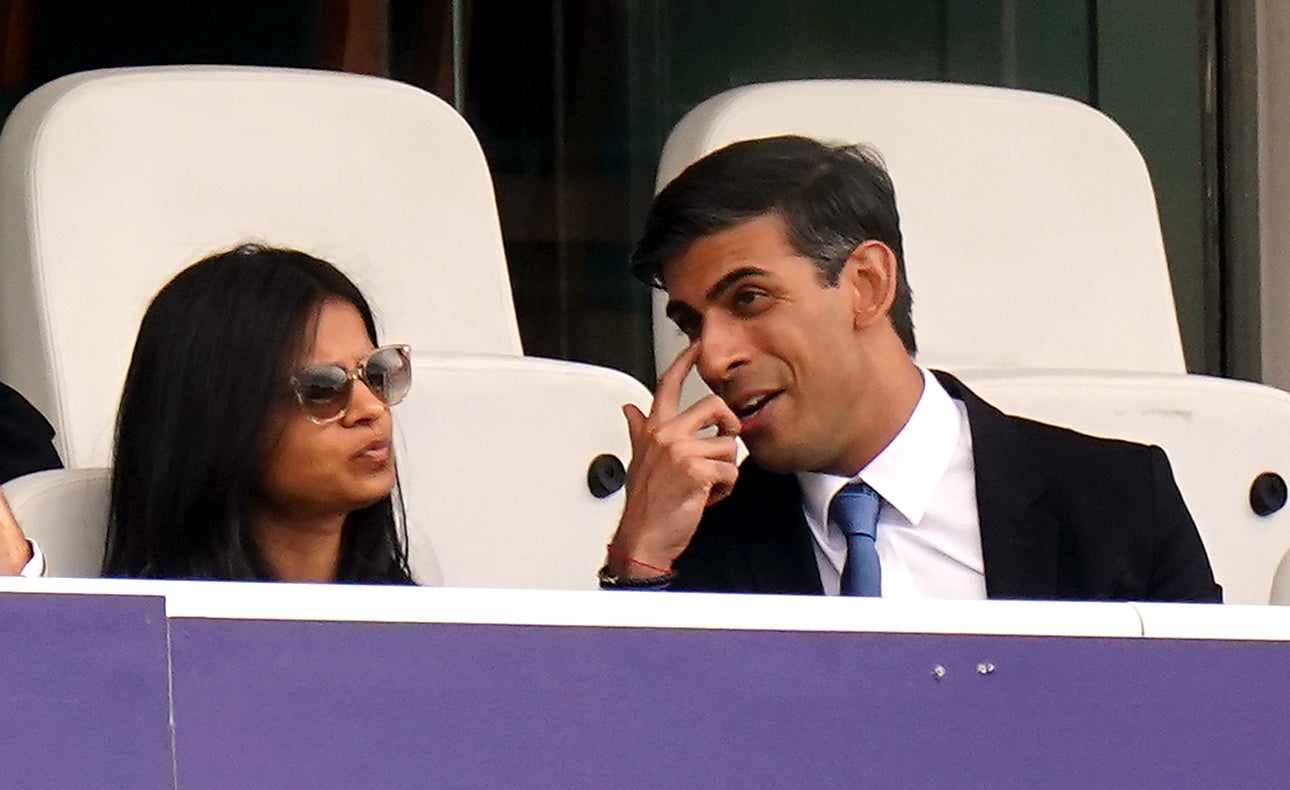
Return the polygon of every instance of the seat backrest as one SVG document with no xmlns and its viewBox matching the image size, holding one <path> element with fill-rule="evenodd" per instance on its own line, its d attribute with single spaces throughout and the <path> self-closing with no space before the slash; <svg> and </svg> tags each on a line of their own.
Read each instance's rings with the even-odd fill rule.
<svg viewBox="0 0 1290 790">
<path fill-rule="evenodd" d="M 1278 605 L 1290 605 L 1290 551 L 1287 551 L 1278 566 L 1273 581 L 1270 603 Z"/>
<path fill-rule="evenodd" d="M 824 80 L 755 85 L 727 91 L 696 106 L 674 128 L 663 151 L 657 181 L 660 189 L 695 159 L 735 141 L 781 134 L 800 134 L 828 141 L 871 144 L 882 155 L 895 182 L 921 362 L 937 367 L 1098 369 L 1182 373 L 1186 371 L 1153 190 L 1144 161 L 1129 137 L 1104 114 L 1069 99 L 1016 90 L 923 82 Z M 662 313 L 662 299 L 655 303 L 656 357 L 660 372 L 685 343 Z"/>
<path fill-rule="evenodd" d="M 25 394 L 53 423 L 68 466 L 100 466 L 108 463 L 114 412 L 140 318 L 151 296 L 180 268 L 211 253 L 248 241 L 298 248 L 334 262 L 355 280 L 376 308 L 383 336 L 428 351 L 522 354 L 489 170 L 476 137 L 455 110 L 427 92 L 393 81 L 339 73 L 241 67 L 159 67 L 88 72 L 59 79 L 34 91 L 12 112 L 0 137 L 0 378 Z"/>
<path fill-rule="evenodd" d="M 407 399 L 394 410 L 401 479 L 409 522 L 409 549 L 415 579 L 425 583 L 423 545 L 432 544 L 443 583 L 448 586 L 595 589 L 595 574 L 622 511 L 624 492 L 616 487 L 614 461 L 602 460 L 596 467 L 597 477 L 607 483 L 604 498 L 592 495 L 588 473 L 597 457 L 611 454 L 624 466 L 630 459 L 630 443 L 621 405 L 629 402 L 648 409 L 651 394 L 636 380 L 618 371 L 575 363 L 523 357 L 414 354 L 414 385 Z"/>
<path fill-rule="evenodd" d="M 1062 372 L 1009 372 L 964 370 L 955 372 L 975 392 L 1005 412 L 1014 413 L 1094 434 L 1159 445 L 1167 452 L 1177 482 L 1205 544 L 1217 581 L 1223 586 L 1226 603 L 1268 604 L 1277 565 L 1290 549 L 1290 508 L 1281 507 L 1262 517 L 1252 508 L 1252 488 L 1273 501 L 1285 503 L 1285 478 L 1290 477 L 1290 394 L 1267 386 L 1195 375 Z M 1265 472 L 1281 479 L 1255 483 Z"/>
<path fill-rule="evenodd" d="M 46 576 L 99 577 L 104 552 L 109 505 L 110 471 L 104 468 L 43 470 L 17 478 L 4 484 L 3 491 L 16 519 L 28 537 L 37 542 L 46 558 Z"/>
</svg>

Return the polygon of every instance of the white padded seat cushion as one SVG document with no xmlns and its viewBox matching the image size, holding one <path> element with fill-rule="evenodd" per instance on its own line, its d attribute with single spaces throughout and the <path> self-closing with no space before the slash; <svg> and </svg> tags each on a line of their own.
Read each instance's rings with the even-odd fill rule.
<svg viewBox="0 0 1290 790">
<path fill-rule="evenodd" d="M 1250 383 L 1195 375 L 1061 372 L 1008 372 L 963 370 L 954 372 L 976 393 L 1002 410 L 1093 434 L 1159 445 L 1167 452 L 1178 485 L 1197 525 L 1226 603 L 1267 604 L 1278 563 L 1290 548 L 1290 507 L 1260 518 L 1250 507 L 1250 489 L 1255 478 L 1268 471 L 1290 479 L 1290 394 L 1274 388 Z"/>
<path fill-rule="evenodd" d="M 647 411 L 652 395 L 638 381 L 618 371 L 583 364 L 526 357 L 417 354 L 413 357 L 414 383 L 408 398 L 394 410 L 400 472 L 409 519 L 410 553 L 415 578 L 422 583 L 437 577 L 447 586 L 596 589 L 595 573 L 623 510 L 624 490 L 596 499 L 586 484 L 589 465 L 597 455 L 612 454 L 628 465 L 632 454 L 622 404 L 633 403 Z M 425 545 L 431 545 L 439 567 L 428 566 Z"/>
<path fill-rule="evenodd" d="M 110 471 L 104 468 L 50 470 L 29 474 L 10 481 L 4 485 L 4 495 L 24 533 L 39 544 L 46 559 L 46 576 L 99 577 L 104 552 L 109 505 Z"/>
</svg>

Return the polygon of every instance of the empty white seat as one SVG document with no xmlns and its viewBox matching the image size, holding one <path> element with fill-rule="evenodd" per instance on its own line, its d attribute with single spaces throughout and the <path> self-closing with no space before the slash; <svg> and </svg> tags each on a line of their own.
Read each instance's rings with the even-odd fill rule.
<svg viewBox="0 0 1290 790">
<path fill-rule="evenodd" d="M 1285 481 L 1290 475 L 1290 394 L 1263 385 L 1194 375 L 1067 372 L 1016 372 L 963 370 L 955 371 L 973 390 L 1002 410 L 1098 435 L 1156 444 L 1168 453 L 1176 481 L 1195 520 L 1226 603 L 1268 604 L 1278 564 L 1290 549 L 1290 508 L 1280 507 L 1265 515 L 1255 513 L 1251 496 L 1273 505 L 1285 502 Z"/>
<path fill-rule="evenodd" d="M 631 402 L 647 410 L 651 395 L 638 381 L 620 372 L 583 364 L 523 357 L 416 354 L 414 358 L 414 385 L 407 399 L 394 410 L 400 473 L 409 521 L 413 577 L 425 584 L 427 556 L 422 547 L 431 544 L 442 583 L 449 586 L 595 589 L 595 575 L 623 508 L 624 493 L 614 475 L 615 461 L 603 459 L 592 474 L 607 484 L 604 498 L 593 495 L 588 479 L 594 460 L 609 455 L 625 466 L 630 460 L 630 441 L 620 405 Z"/>
<path fill-rule="evenodd" d="M 489 169 L 473 132 L 453 109 L 429 93 L 392 81 L 333 72 L 227 67 L 183 66 L 96 71 L 73 75 L 38 88 L 12 112 L 0 140 L 0 378 L 25 394 L 55 425 L 59 449 L 68 466 L 107 465 L 117 400 L 140 317 L 150 297 L 181 267 L 247 240 L 296 247 L 334 262 L 354 279 L 375 306 L 383 336 L 425 351 L 521 354 Z"/>
<path fill-rule="evenodd" d="M 697 158 L 737 140 L 795 133 L 828 141 L 871 144 L 883 156 L 893 178 L 901 220 L 920 361 L 935 367 L 1112 370 L 1182 373 L 1186 371 L 1153 191 L 1144 161 L 1129 137 L 1104 114 L 1070 99 L 1016 90 L 923 82 L 821 80 L 752 85 L 725 92 L 696 106 L 674 127 L 662 154 L 657 183 L 660 189 Z M 655 358 L 660 372 L 685 344 L 662 312 L 662 299 L 655 300 Z"/>
<path fill-rule="evenodd" d="M 110 470 L 102 468 L 43 470 L 14 479 L 3 485 L 4 495 L 24 533 L 39 544 L 46 559 L 46 576 L 99 577 L 104 553 L 109 504 Z"/>
</svg>

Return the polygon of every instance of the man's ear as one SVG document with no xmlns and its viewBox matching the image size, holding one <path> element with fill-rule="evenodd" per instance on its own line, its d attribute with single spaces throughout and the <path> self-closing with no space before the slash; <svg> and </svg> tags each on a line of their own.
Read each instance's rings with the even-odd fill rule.
<svg viewBox="0 0 1290 790">
<path fill-rule="evenodd" d="M 855 247 L 841 273 L 839 286 L 851 289 L 853 296 L 854 327 L 858 330 L 867 328 L 887 318 L 895 298 L 897 287 L 897 262 L 895 253 L 882 241 L 868 240 Z"/>
</svg>

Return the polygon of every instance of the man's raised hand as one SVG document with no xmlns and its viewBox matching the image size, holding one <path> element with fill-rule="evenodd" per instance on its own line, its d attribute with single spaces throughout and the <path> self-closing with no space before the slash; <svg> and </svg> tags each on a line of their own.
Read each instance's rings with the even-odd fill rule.
<svg viewBox="0 0 1290 790">
<path fill-rule="evenodd" d="M 683 410 L 679 409 L 683 381 L 698 359 L 699 343 L 691 343 L 660 376 L 649 416 L 630 403 L 624 406 L 632 448 L 632 458 L 627 474 L 625 510 L 610 548 L 609 570 L 620 577 L 637 578 L 661 575 L 659 569 L 670 569 L 674 560 L 688 546 L 705 508 L 730 494 L 738 474 L 736 460 L 739 419 L 721 399 L 712 394 Z M 715 427 L 715 435 L 699 434 Z"/>
</svg>

